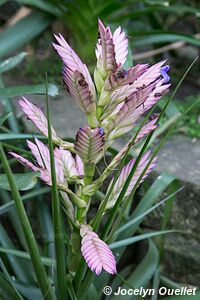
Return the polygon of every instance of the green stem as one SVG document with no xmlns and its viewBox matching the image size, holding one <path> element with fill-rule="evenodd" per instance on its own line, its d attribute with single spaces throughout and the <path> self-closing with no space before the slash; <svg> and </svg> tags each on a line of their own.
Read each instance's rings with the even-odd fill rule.
<svg viewBox="0 0 200 300">
<path fill-rule="evenodd" d="M 70 249 L 68 257 L 68 270 L 74 277 L 74 275 L 77 271 L 77 269 L 80 263 L 81 254 L 80 253 L 80 237 L 79 230 L 74 230 L 71 235 L 70 242 Z M 79 273 L 79 270 L 78 271 Z"/>
<path fill-rule="evenodd" d="M 95 166 L 90 164 L 84 164 L 84 174 L 85 174 L 84 178 L 84 182 L 85 186 L 87 186 L 91 184 L 92 182 L 95 171 Z M 84 214 L 86 208 L 77 208 L 77 220 L 81 223 L 83 222 Z M 81 194 L 80 198 L 87 203 L 89 202 L 90 198 L 91 197 L 83 194 Z"/>
<path fill-rule="evenodd" d="M 34 270 L 37 278 L 38 284 L 42 292 L 43 296 L 45 300 L 56 300 L 56 298 L 49 281 L 44 268 L 41 260 L 41 256 L 38 249 L 37 244 L 32 231 L 29 221 L 24 208 L 23 203 L 18 190 L 11 170 L 7 159 L 4 152 L 1 143 L 0 145 L 0 153 L 4 169 L 7 175 L 12 194 L 13 199 L 14 199 L 17 211 L 23 230 L 27 245 L 30 255 Z"/>
<path fill-rule="evenodd" d="M 98 106 L 97 109 L 97 116 L 99 120 L 103 112 L 103 107 L 102 106 Z"/>
<path fill-rule="evenodd" d="M 95 128 L 99 126 L 99 123 L 97 119 L 96 115 L 88 114 L 86 115 L 88 123 L 91 128 Z"/>
<path fill-rule="evenodd" d="M 58 193 L 56 176 L 53 145 L 52 138 L 51 117 L 48 98 L 47 81 L 47 73 L 46 75 L 46 99 L 47 109 L 48 131 L 48 139 L 50 158 L 51 173 L 52 187 L 52 203 L 53 217 L 54 233 L 55 245 L 56 267 L 56 283 L 58 299 L 62 300 L 66 299 L 66 290 L 67 292 L 66 283 L 66 278 L 65 261 L 64 242 L 63 238 L 62 223 L 60 207 L 60 201 Z"/>
<path fill-rule="evenodd" d="M 84 281 L 80 288 L 78 289 L 77 294 L 77 299 L 80 300 L 84 300 L 87 295 L 89 289 L 91 285 L 93 280 L 94 280 L 95 274 L 89 270 L 87 270 L 87 273 Z"/>
<path fill-rule="evenodd" d="M 77 271 L 77 269 L 80 264 L 80 251 L 79 252 L 78 249 L 78 242 L 79 244 L 79 250 L 80 250 L 80 236 L 78 232 L 79 237 L 79 241 L 78 238 L 74 239 L 74 241 L 71 245 L 71 249 L 72 255 L 71 261 L 73 261 L 73 266 L 74 270 L 76 273 L 76 278 L 77 276 L 77 272 L 79 272 L 81 273 L 81 275 L 83 270 L 79 270 Z M 84 164 L 84 174 L 85 174 L 84 178 L 84 182 L 85 186 L 89 185 L 92 182 L 95 171 L 95 165 L 88 164 Z M 82 223 L 84 222 L 85 214 L 87 207 L 83 207 L 85 208 L 77 208 L 77 214 L 76 219 L 80 222 L 78 223 Z M 88 196 L 81 194 L 79 198 L 87 203 L 90 201 L 90 196 Z"/>
</svg>

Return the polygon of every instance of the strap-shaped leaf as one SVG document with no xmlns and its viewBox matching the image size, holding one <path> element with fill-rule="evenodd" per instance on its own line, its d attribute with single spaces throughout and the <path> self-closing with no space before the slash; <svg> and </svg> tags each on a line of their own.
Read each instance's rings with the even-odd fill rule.
<svg viewBox="0 0 200 300">
<path fill-rule="evenodd" d="M 91 128 L 87 126 L 86 127 L 80 128 L 77 133 L 76 137 L 75 148 L 76 152 L 80 157 L 82 159 L 84 163 L 94 163 L 96 158 L 102 150 L 103 149 L 104 141 L 104 133 L 102 128 L 89 129 Z"/>
<path fill-rule="evenodd" d="M 35 172 L 28 172 L 30 173 L 17 174 L 13 174 L 14 179 L 17 186 L 20 191 L 25 191 L 31 189 L 35 186 L 37 182 L 37 178 L 39 177 L 39 171 L 38 174 Z M 10 192 L 10 188 L 8 180 L 6 174 L 0 174 L 0 188 L 5 190 L 9 190 Z"/>
<path fill-rule="evenodd" d="M 89 268 L 98 275 L 100 274 L 103 269 L 110 274 L 114 274 L 117 272 L 116 267 L 116 261 L 114 256 L 112 252 L 106 243 L 100 239 L 98 235 L 90 229 L 90 227 L 86 225 L 81 225 L 81 228 L 80 233 L 82 237 L 81 246 L 81 252 L 87 263 Z"/>
</svg>

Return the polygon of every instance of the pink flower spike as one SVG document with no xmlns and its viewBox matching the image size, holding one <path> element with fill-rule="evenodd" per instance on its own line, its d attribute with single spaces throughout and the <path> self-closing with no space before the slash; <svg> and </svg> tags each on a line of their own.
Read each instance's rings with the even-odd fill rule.
<svg viewBox="0 0 200 300">
<path fill-rule="evenodd" d="M 48 136 L 48 127 L 47 120 L 42 111 L 36 106 L 29 101 L 24 97 L 22 99 L 18 101 L 19 105 L 23 111 L 26 115 L 28 119 L 30 119 L 39 130 L 46 136 Z M 52 138 L 54 142 L 59 142 L 60 140 L 57 135 L 53 127 L 52 129 Z"/>
<path fill-rule="evenodd" d="M 113 274 L 117 273 L 116 266 L 116 261 L 114 256 L 112 252 L 106 243 L 100 239 L 98 235 L 94 232 L 92 230 L 89 226 L 85 225 L 81 225 L 80 232 L 81 238 L 82 236 L 81 246 L 81 250 L 82 254 L 86 261 L 91 271 L 96 273 L 96 275 L 99 275 L 103 268 L 108 274 Z"/>
<path fill-rule="evenodd" d="M 157 125 L 156 123 L 158 119 L 156 116 L 155 118 L 145 124 L 141 129 L 136 138 L 135 143 L 137 143 L 145 136 L 149 133 L 154 130 L 158 127 L 158 123 Z"/>
<path fill-rule="evenodd" d="M 113 207 L 124 185 L 126 180 L 130 173 L 135 163 L 135 159 L 132 159 L 128 164 L 124 166 L 116 182 L 106 208 L 109 209 Z M 149 151 L 142 156 L 130 183 L 125 195 L 125 197 L 129 196 L 135 186 L 136 183 L 140 177 L 149 162 L 151 152 Z M 147 176 L 148 176 L 155 166 L 157 162 L 157 157 L 155 157 L 150 164 L 145 172 L 138 185 L 142 183 Z M 112 184 L 112 183 L 113 182 L 109 183 Z"/>
</svg>

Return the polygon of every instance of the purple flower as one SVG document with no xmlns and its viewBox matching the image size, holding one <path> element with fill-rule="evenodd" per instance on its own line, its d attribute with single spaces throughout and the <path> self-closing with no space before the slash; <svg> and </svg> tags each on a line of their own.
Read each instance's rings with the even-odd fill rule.
<svg viewBox="0 0 200 300">
<path fill-rule="evenodd" d="M 102 136 L 104 133 L 104 129 L 102 128 L 100 128 L 99 131 Z"/>
<path fill-rule="evenodd" d="M 170 81 L 170 76 L 166 73 L 168 72 L 170 68 L 169 65 L 167 65 L 165 66 L 160 68 L 160 72 L 164 80 L 164 83 L 166 83 Z"/>
</svg>

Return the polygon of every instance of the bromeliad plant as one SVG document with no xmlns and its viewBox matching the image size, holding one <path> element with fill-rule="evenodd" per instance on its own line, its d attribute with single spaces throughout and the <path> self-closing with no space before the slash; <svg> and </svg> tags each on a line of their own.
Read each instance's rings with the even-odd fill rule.
<svg viewBox="0 0 200 300">
<path fill-rule="evenodd" d="M 123 220 L 123 213 L 129 209 L 130 198 L 138 186 L 148 175 L 155 166 L 157 159 L 150 151 L 146 151 L 148 143 L 148 137 L 139 156 L 125 163 L 128 151 L 158 127 L 159 118 L 152 115 L 149 119 L 143 115 L 152 108 L 168 90 L 169 86 L 168 65 L 163 61 L 151 66 L 147 64 L 138 64 L 126 70 L 122 68 L 128 55 L 128 41 L 125 33 L 119 26 L 114 33 L 99 20 L 99 35 L 96 48 L 97 63 L 94 74 L 94 83 L 86 66 L 64 39 L 62 35 L 55 35 L 56 41 L 53 45 L 63 62 L 62 79 L 69 93 L 86 116 L 88 124 L 79 129 L 76 136 L 75 143 L 70 143 L 61 139 L 50 124 L 50 119 L 45 117 L 41 110 L 24 97 L 18 102 L 21 108 L 26 115 L 45 136 L 50 140 L 49 147 L 36 138 L 34 143 L 28 140 L 27 144 L 34 158 L 33 162 L 14 152 L 9 153 L 27 167 L 40 174 L 40 179 L 55 190 L 55 184 L 61 200 L 57 207 L 54 202 L 54 218 L 59 217 L 59 210 L 62 206 L 72 234 L 67 237 L 68 251 L 67 278 L 70 288 L 68 292 L 72 298 L 76 297 L 71 290 L 74 286 L 78 298 L 84 297 L 87 289 L 91 284 L 92 274 L 85 271 L 84 259 L 91 271 L 99 275 L 103 270 L 110 274 L 115 274 L 117 270 L 117 259 L 107 244 L 115 241 L 117 237 L 114 233 Z M 96 166 L 104 156 L 106 151 L 116 139 L 139 126 L 131 138 L 98 177 L 95 174 Z M 88 213 L 93 201 L 107 178 L 111 174 L 115 175 L 111 181 L 106 193 L 100 204 L 96 215 L 89 218 Z M 100 224 L 108 214 L 108 218 L 102 234 L 97 234 Z M 61 265 L 57 265 L 58 271 L 63 270 Z M 54 149 L 50 147 L 52 139 Z M 61 253 L 58 244 L 57 253 Z M 66 279 L 57 277 L 57 281 Z M 59 229 L 61 219 L 57 224 Z M 81 296 L 81 286 L 84 291 Z M 50 297 L 44 299 L 55 299 Z"/>
</svg>

